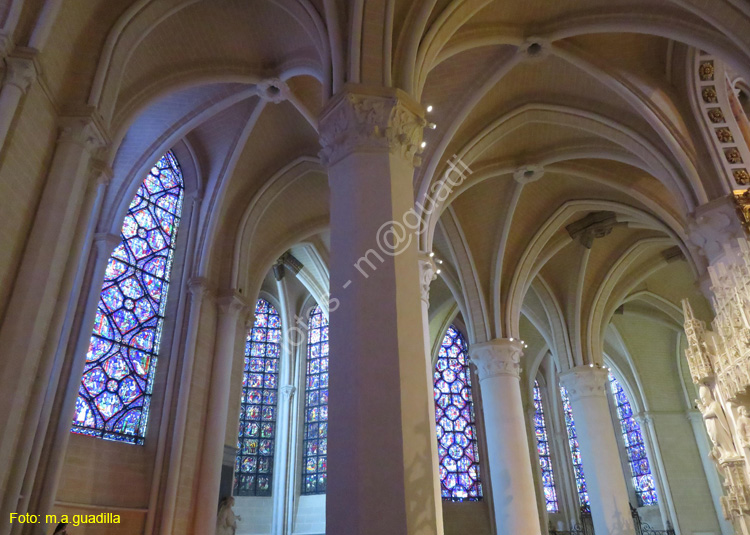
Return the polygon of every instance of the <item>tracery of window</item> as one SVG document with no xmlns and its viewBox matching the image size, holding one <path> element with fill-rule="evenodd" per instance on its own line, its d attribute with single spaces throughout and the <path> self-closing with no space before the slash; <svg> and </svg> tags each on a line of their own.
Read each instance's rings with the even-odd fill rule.
<svg viewBox="0 0 750 535">
<path fill-rule="evenodd" d="M 549 446 L 542 402 L 541 391 L 537 381 L 535 381 L 533 390 L 534 416 L 534 425 L 537 445 L 537 449 L 542 475 L 542 481 L 547 512 L 558 512 L 558 505 L 555 486 Z"/>
<path fill-rule="evenodd" d="M 440 348 L 434 374 L 434 390 L 440 470 L 441 492 L 443 499 L 460 501 L 465 500 L 479 500 L 483 497 L 479 471 L 479 461 L 474 411 L 472 399 L 470 370 L 467 361 L 468 346 L 463 337 L 454 326 L 450 326 L 445 335 Z"/>
<path fill-rule="evenodd" d="M 306 381 L 305 393 L 306 391 L 304 422 L 302 494 L 325 494 L 327 485 L 327 436 L 328 414 L 328 359 L 329 355 L 328 322 L 319 306 L 315 306 L 309 315 Z"/>
<path fill-rule="evenodd" d="M 246 339 L 242 395 L 238 443 L 238 452 L 236 461 L 234 495 L 243 496 L 270 496 L 272 479 L 278 388 L 278 368 L 280 351 L 281 323 L 278 312 L 270 303 L 263 299 L 259 299 L 256 304 L 254 324 Z"/>
<path fill-rule="evenodd" d="M 633 479 L 633 483 L 639 506 L 654 505 L 658 503 L 654 480 L 651 472 L 639 423 L 634 419 L 631 405 L 627 396 L 622 387 L 613 374 L 609 372 L 609 378 L 611 390 L 614 397 L 619 421 Z"/>
<path fill-rule="evenodd" d="M 579 500 L 582 509 L 588 511 L 590 508 L 590 504 L 584 473 L 581 454 L 579 445 L 569 397 L 566 388 L 561 386 L 560 390 L 565 418 L 566 427 L 569 440 L 569 448 L 570 448 Z"/>
<path fill-rule="evenodd" d="M 171 152 L 167 152 L 154 166 L 143 181 L 130 205 L 121 229 L 121 241 L 110 257 L 107 265 L 77 400 L 72 432 L 134 444 L 144 444 L 157 358 L 160 345 L 176 236 L 180 220 L 184 189 L 182 175 L 177 161 Z"/>
</svg>

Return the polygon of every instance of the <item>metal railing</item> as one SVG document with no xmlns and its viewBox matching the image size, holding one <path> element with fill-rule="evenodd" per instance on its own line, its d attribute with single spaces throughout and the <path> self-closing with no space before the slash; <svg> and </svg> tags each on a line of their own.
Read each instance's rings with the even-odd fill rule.
<svg viewBox="0 0 750 535">
<path fill-rule="evenodd" d="M 550 528 L 549 535 L 595 535 L 591 514 L 589 510 L 583 509 L 580 514 L 580 521 L 569 530 L 555 530 Z M 631 506 L 631 513 L 633 520 L 636 535 L 675 535 L 675 532 L 669 520 L 666 524 L 666 529 L 655 529 L 650 527 L 650 525 L 642 521 L 636 509 Z"/>
</svg>

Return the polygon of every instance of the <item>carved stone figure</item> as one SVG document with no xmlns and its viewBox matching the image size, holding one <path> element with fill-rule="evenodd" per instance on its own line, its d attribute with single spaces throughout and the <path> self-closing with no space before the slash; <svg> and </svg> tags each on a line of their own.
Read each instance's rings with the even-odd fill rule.
<svg viewBox="0 0 750 535">
<path fill-rule="evenodd" d="M 746 406 L 740 406 L 738 410 L 739 416 L 736 421 L 736 428 L 739 445 L 742 449 L 750 448 L 750 412 Z"/>
<path fill-rule="evenodd" d="M 705 385 L 701 385 L 700 390 L 700 400 L 697 404 L 703 416 L 708 434 L 714 446 L 713 456 L 720 462 L 735 456 L 736 453 L 724 410 L 719 402 L 715 400 L 709 388 Z"/>
<path fill-rule="evenodd" d="M 235 502 L 233 497 L 229 496 L 224 498 L 221 502 L 217 516 L 216 535 L 235 535 L 237 528 L 237 521 L 241 521 L 241 517 L 234 514 L 234 512 L 232 508 Z"/>
</svg>

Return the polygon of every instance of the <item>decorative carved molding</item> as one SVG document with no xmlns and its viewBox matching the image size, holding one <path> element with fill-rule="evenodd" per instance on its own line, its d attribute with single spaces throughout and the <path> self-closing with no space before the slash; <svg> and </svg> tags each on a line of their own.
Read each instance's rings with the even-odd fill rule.
<svg viewBox="0 0 750 535">
<path fill-rule="evenodd" d="M 296 387 L 291 385 L 287 385 L 283 386 L 279 389 L 285 400 L 287 400 L 287 401 L 292 398 L 296 391 Z"/>
<path fill-rule="evenodd" d="M 706 343 L 705 323 L 695 318 L 692 308 L 688 300 L 684 299 L 682 302 L 684 317 L 684 330 L 686 335 L 688 347 L 686 348 L 685 352 L 693 382 L 697 384 L 701 384 L 710 380 L 713 376 L 713 369 L 709 353 L 710 349 Z"/>
<path fill-rule="evenodd" d="M 427 254 L 421 254 L 418 260 L 419 265 L 421 298 L 423 302 L 429 305 L 429 293 L 431 282 L 437 278 L 437 273 L 438 269 L 433 257 L 431 257 Z"/>
<path fill-rule="evenodd" d="M 355 151 L 387 150 L 402 157 L 417 167 L 420 163 L 421 144 L 423 128 L 426 124 L 421 107 L 410 99 L 407 94 L 399 90 L 387 92 L 359 86 L 350 85 L 327 105 L 320 119 L 320 140 L 322 147 L 320 157 L 324 164 L 333 165 L 347 155 Z"/>
<path fill-rule="evenodd" d="M 513 339 L 501 338 L 503 339 L 495 339 L 488 342 L 475 344 L 469 348 L 471 362 L 475 364 L 480 381 L 497 376 L 510 376 L 518 379 L 520 376 L 520 359 L 523 354 L 523 347 L 521 341 Z"/>
<path fill-rule="evenodd" d="M 567 390 L 571 400 L 576 400 L 588 397 L 606 397 L 606 390 L 608 386 L 608 373 L 607 369 L 597 366 L 577 366 L 565 372 L 560 375 L 560 382 Z"/>
<path fill-rule="evenodd" d="M 750 512 L 750 488 L 747 482 L 747 477 L 745 471 L 745 461 L 741 459 L 729 460 L 719 464 L 719 470 L 724 480 L 725 495 L 721 497 L 720 501 L 725 518 L 729 520 L 746 515 Z"/>
<path fill-rule="evenodd" d="M 689 238 L 693 244 L 700 248 L 704 256 L 713 264 L 725 256 L 727 247 L 731 245 L 736 239 L 744 237 L 745 233 L 740 220 L 737 216 L 737 206 L 731 197 L 722 197 L 700 206 L 693 214 L 692 220 L 688 226 L 688 232 Z"/>
<path fill-rule="evenodd" d="M 698 403 L 714 446 L 710 455 L 724 479 L 725 496 L 720 499 L 727 519 L 747 518 L 750 513 L 750 489 L 745 471 L 750 467 L 750 450 L 747 446 L 750 426 L 746 403 L 750 388 L 750 244 L 741 237 L 725 247 L 726 251 L 723 259 L 708 267 L 715 317 L 708 331 L 704 322 L 697 320 L 689 303 L 683 300 L 687 346 L 685 351 L 693 382 L 700 386 L 701 399 Z M 696 418 L 692 412 L 689 417 Z"/>
</svg>

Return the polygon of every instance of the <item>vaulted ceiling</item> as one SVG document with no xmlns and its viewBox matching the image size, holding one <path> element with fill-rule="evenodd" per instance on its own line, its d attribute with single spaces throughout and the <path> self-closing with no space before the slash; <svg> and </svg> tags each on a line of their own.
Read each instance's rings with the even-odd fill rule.
<svg viewBox="0 0 750 535">
<path fill-rule="evenodd" d="M 600 359 L 606 328 L 620 305 L 679 325 L 679 299 L 691 296 L 698 315 L 706 319 L 712 313 L 695 285 L 706 269 L 706 260 L 689 239 L 692 213 L 698 206 L 728 194 L 732 188 L 710 142 L 700 109 L 695 58 L 707 54 L 742 83 L 750 79 L 750 8 L 741 0 L 692 0 L 579 0 L 575 2 L 446 0 L 256 0 L 65 0 L 39 57 L 46 89 L 60 110 L 96 109 L 113 140 L 104 159 L 115 169 L 104 211 L 106 227 L 117 228 L 137 180 L 161 152 L 174 145 L 195 180 L 194 197 L 200 199 L 197 269 L 220 284 L 257 292 L 273 260 L 293 246 L 316 250 L 317 259 L 327 259 L 328 182 L 318 156 L 317 116 L 329 98 L 347 83 L 400 87 L 427 108 L 435 128 L 425 130 L 426 147 L 414 176 L 415 197 L 424 207 L 435 183 L 457 157 L 468 167 L 465 180 L 425 219 L 422 250 L 433 250 L 445 261 L 440 280 L 434 283 L 432 309 L 438 323 L 459 309 L 473 342 L 501 336 L 524 336 L 557 354 L 562 367 Z M 610 224 L 588 247 L 565 228 L 592 213 L 606 213 Z M 13 39 L 24 43 L 33 37 L 40 2 L 24 2 Z"/>
</svg>

